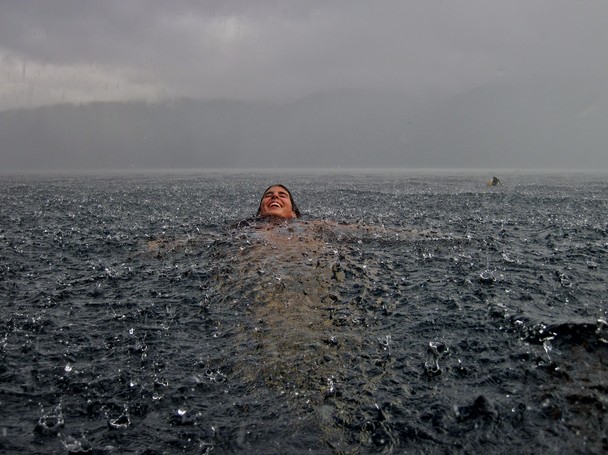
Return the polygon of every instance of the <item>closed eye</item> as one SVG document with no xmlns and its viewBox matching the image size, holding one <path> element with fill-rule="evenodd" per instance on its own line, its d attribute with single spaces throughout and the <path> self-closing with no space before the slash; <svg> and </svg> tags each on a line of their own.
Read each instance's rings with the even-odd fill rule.
<svg viewBox="0 0 608 455">
<path fill-rule="evenodd" d="M 290 196 L 286 193 L 284 192 L 280 192 L 276 195 L 279 197 L 283 198 L 287 198 Z M 264 196 L 264 198 L 268 198 L 273 196 L 273 193 L 266 193 Z"/>
</svg>

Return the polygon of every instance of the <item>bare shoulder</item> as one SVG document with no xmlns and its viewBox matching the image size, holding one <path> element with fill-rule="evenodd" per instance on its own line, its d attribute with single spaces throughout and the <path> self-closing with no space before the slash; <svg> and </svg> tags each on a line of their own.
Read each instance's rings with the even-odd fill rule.
<svg viewBox="0 0 608 455">
<path fill-rule="evenodd" d="M 382 224 L 376 224 L 340 222 L 328 220 L 311 220 L 304 223 L 312 230 L 321 233 L 327 233 L 336 235 L 343 238 L 376 238 L 409 239 L 413 240 L 418 239 L 442 239 L 453 238 L 452 234 L 443 232 L 433 229 L 420 229 L 386 225 Z"/>
<path fill-rule="evenodd" d="M 181 252 L 188 253 L 211 243 L 214 241 L 214 236 L 208 235 L 187 235 L 177 238 L 170 238 L 162 237 L 150 239 L 143 244 L 142 252 L 143 254 L 161 257 L 174 252 Z"/>
</svg>

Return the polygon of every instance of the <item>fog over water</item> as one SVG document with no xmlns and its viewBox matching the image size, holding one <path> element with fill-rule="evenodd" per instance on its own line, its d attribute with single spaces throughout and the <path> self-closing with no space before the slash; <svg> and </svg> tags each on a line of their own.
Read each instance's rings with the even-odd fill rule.
<svg viewBox="0 0 608 455">
<path fill-rule="evenodd" d="M 602 1 L 576 2 L 543 0 L 536 2 L 461 1 L 453 2 L 278 1 L 176 2 L 144 1 L 31 1 L 5 0 L 0 6 L 0 97 L 1 171 L 172 168 L 356 168 L 608 169 L 608 132 L 608 59 L 604 43 L 608 42 L 608 5 Z"/>
</svg>

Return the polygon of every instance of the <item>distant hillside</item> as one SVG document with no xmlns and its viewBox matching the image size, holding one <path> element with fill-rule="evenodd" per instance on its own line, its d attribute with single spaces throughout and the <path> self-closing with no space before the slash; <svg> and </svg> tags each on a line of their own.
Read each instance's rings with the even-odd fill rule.
<svg viewBox="0 0 608 455">
<path fill-rule="evenodd" d="M 608 95 L 606 91 L 585 86 L 566 89 L 558 83 L 547 83 L 519 87 L 495 86 L 478 88 L 446 101 L 417 118 L 410 141 L 405 145 L 406 153 L 413 162 L 429 166 L 433 163 L 445 168 L 462 167 L 530 169 L 528 168 L 583 169 L 608 168 Z"/>
<path fill-rule="evenodd" d="M 394 93 L 348 90 L 317 95 L 284 105 L 223 100 L 196 101 L 184 99 L 166 103 L 95 103 L 76 106 L 64 105 L 0 112 L 1 170 L 56 169 L 201 168 L 332 168 L 336 167 L 463 168 L 608 168 L 608 105 L 606 95 L 589 87 L 582 87 L 575 92 L 541 84 L 536 87 L 515 88 L 502 86 L 479 88 L 450 99 L 425 105 Z"/>
</svg>

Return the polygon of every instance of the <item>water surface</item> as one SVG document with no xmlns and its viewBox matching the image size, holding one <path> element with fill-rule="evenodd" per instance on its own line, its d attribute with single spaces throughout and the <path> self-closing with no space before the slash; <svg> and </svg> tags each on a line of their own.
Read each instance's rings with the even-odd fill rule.
<svg viewBox="0 0 608 455">
<path fill-rule="evenodd" d="M 608 450 L 606 423 L 608 414 L 606 293 L 608 188 L 602 175 L 504 175 L 501 186 L 490 188 L 476 175 L 291 175 L 230 174 L 51 177 L 5 176 L 0 181 L 0 300 L 3 318 L 0 322 L 0 449 L 12 453 L 468 453 L 481 450 L 497 453 L 603 453 Z M 276 223 L 238 223 L 254 214 L 262 190 L 278 180 L 291 188 L 305 217 L 300 220 Z"/>
</svg>

